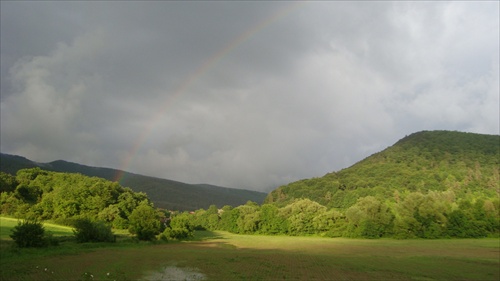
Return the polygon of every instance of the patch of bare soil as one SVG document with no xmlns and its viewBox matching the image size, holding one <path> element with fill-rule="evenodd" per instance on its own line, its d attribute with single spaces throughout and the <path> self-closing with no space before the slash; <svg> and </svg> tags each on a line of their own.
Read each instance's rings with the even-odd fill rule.
<svg viewBox="0 0 500 281">
<path fill-rule="evenodd" d="M 145 281 L 174 280 L 199 281 L 205 280 L 205 275 L 201 273 L 195 268 L 182 268 L 175 266 L 167 266 L 160 271 L 151 272 L 141 279 Z"/>
</svg>

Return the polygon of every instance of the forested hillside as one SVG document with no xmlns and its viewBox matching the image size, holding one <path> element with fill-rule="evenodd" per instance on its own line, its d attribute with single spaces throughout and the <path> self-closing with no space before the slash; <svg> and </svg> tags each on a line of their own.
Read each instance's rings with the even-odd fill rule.
<svg viewBox="0 0 500 281">
<path fill-rule="evenodd" d="M 455 197 L 466 200 L 473 200 L 477 198 L 498 198 L 500 181 L 499 172 L 500 150 L 500 136 L 444 131 L 424 131 L 405 137 L 392 146 L 363 160 L 348 168 L 328 174 L 320 178 L 307 179 L 295 182 L 279 187 L 268 195 L 265 202 L 280 205 L 285 205 L 299 198 L 308 198 L 328 207 L 345 209 L 353 205 L 359 197 L 375 196 L 384 200 L 391 199 L 395 201 L 412 192 L 426 193 L 430 191 L 442 192 L 447 191 L 453 192 Z"/>
<path fill-rule="evenodd" d="M 21 218 L 34 218 L 42 220 L 52 220 L 64 224 L 72 224 L 76 219 L 85 218 L 94 220 L 98 219 L 106 222 L 117 228 L 127 228 L 129 224 L 129 217 L 136 208 L 142 204 L 152 209 L 152 204 L 144 193 L 133 192 L 131 189 L 122 187 L 118 183 L 95 177 L 88 177 L 80 174 L 51 172 L 37 168 L 19 170 L 16 176 L 0 172 L 0 213 Z"/>
<path fill-rule="evenodd" d="M 499 172 L 500 148 L 500 137 L 496 136 L 444 131 L 424 131 L 407 136 L 392 146 L 363 160 L 349 168 L 317 178 L 302 180 L 280 187 L 269 194 L 264 204 L 260 206 L 251 202 L 235 208 L 225 207 L 222 213 L 218 213 L 216 208 L 212 207 L 207 210 L 198 210 L 191 218 L 194 225 L 209 229 L 220 229 L 238 233 L 282 234 L 291 235 L 315 235 L 371 238 L 384 237 L 406 238 L 483 237 L 490 235 L 498 236 L 500 231 Z"/>
<path fill-rule="evenodd" d="M 128 187 L 137 192 L 142 192 L 146 193 L 153 203 L 158 207 L 173 210 L 195 210 L 201 208 L 206 208 L 214 204 L 220 206 L 228 205 L 237 206 L 246 203 L 248 200 L 261 203 L 265 199 L 266 194 L 262 192 L 254 191 L 203 184 L 189 184 L 171 180 L 140 175 L 109 168 L 93 167 L 65 161 L 59 160 L 48 163 L 37 163 L 20 156 L 4 154 L 0 154 L 0 171 L 14 175 L 21 169 L 38 167 L 44 170 L 71 173 L 78 173 L 93 177 L 98 177 L 112 181 L 116 180 L 118 174 L 122 175 L 120 182 L 122 186 Z"/>
</svg>

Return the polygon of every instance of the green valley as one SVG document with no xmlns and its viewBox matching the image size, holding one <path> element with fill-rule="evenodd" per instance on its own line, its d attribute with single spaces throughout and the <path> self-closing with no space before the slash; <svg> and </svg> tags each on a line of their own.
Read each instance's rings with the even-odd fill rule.
<svg viewBox="0 0 500 281">
<path fill-rule="evenodd" d="M 407 238 L 438 238 L 453 237 L 462 238 L 498 236 L 500 232 L 500 186 L 499 166 L 500 156 L 500 136 L 444 131 L 423 131 L 405 137 L 392 146 L 361 161 L 346 169 L 328 174 L 320 178 L 305 179 L 282 186 L 269 193 L 263 205 L 248 200 L 246 204 L 236 206 L 211 204 L 207 209 L 198 209 L 191 214 L 187 212 L 171 217 L 177 228 L 166 234 L 181 237 L 189 234 L 193 229 L 220 230 L 243 234 L 300 235 L 317 235 L 331 237 L 354 237 L 375 238 L 384 237 Z M 136 193 L 116 183 L 97 178 L 89 178 L 79 174 L 56 173 L 35 168 L 18 171 L 16 177 L 2 173 L 1 213 L 21 217 L 35 217 L 63 221 L 75 217 L 98 218 L 118 228 L 129 228 L 128 216 L 143 202 L 150 202 L 146 193 Z M 189 199 L 176 196 L 176 205 L 189 205 Z M 158 216 L 162 217 L 170 215 L 160 211 Z"/>
<path fill-rule="evenodd" d="M 179 210 L 173 211 L 157 208 L 147 194 L 123 187 L 119 183 L 75 173 L 47 171 L 40 168 L 18 169 L 16 175 L 0 172 L 0 230 L 1 280 L 169 280 L 173 279 L 214 280 L 231 280 L 240 279 L 265 280 L 498 280 L 500 219 L 499 184 L 500 137 L 494 136 L 442 131 L 416 133 L 402 139 L 392 146 L 363 160 L 348 168 L 317 178 L 301 180 L 280 187 L 270 193 L 263 205 L 250 201 L 238 206 L 212 204 L 207 208 L 190 212 Z M 21 236 L 11 235 L 33 220 L 42 221 L 49 242 L 30 248 L 17 243 Z"/>
</svg>

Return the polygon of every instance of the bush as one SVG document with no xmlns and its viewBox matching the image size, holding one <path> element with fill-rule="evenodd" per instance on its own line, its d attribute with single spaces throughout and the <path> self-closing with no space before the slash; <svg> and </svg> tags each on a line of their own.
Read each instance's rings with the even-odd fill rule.
<svg viewBox="0 0 500 281">
<path fill-rule="evenodd" d="M 101 221 L 92 221 L 88 219 L 78 219 L 74 224 L 74 231 L 75 237 L 78 243 L 91 242 L 114 242 L 115 238 L 111 230 L 111 227 L 107 225 Z"/>
<path fill-rule="evenodd" d="M 192 237 L 195 229 L 195 227 L 190 220 L 191 216 L 187 213 L 183 213 L 173 217 L 170 222 L 170 226 L 165 229 L 160 235 L 160 239 L 165 240 L 179 240 L 186 239 Z"/>
<path fill-rule="evenodd" d="M 167 241 L 168 240 L 179 240 L 188 238 L 192 236 L 193 232 L 186 228 L 166 228 L 160 236 L 160 239 Z"/>
<path fill-rule="evenodd" d="M 33 218 L 29 220 L 19 221 L 17 226 L 12 229 L 12 233 L 10 236 L 14 241 L 17 246 L 22 248 L 29 247 L 43 247 L 48 245 L 48 242 L 45 236 L 45 230 L 42 223 Z"/>
</svg>

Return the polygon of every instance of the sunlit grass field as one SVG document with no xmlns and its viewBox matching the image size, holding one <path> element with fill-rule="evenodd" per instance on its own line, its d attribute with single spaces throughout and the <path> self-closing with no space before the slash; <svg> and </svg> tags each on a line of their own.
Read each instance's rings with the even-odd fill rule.
<svg viewBox="0 0 500 281">
<path fill-rule="evenodd" d="M 17 225 L 19 221 L 18 219 L 5 217 L 0 217 L 0 239 L 11 239 L 9 235 L 11 234 L 11 229 Z M 46 232 L 50 232 L 55 236 L 69 236 L 74 234 L 71 227 L 48 223 L 43 223 Z"/>
<path fill-rule="evenodd" d="M 500 280 L 500 251 L 499 239 L 400 240 L 386 239 L 369 240 L 359 239 L 242 235 L 237 235 L 224 232 L 204 232 L 196 232 L 195 238 L 191 241 L 171 243 L 144 243 L 124 242 L 104 244 L 77 244 L 71 241 L 63 243 L 57 247 L 38 249 L 18 249 L 2 247 L 1 271 L 0 276 L 1 280 L 135 280 L 146 279 L 151 272 L 160 272 L 167 267 L 194 270 L 202 274 L 206 280 Z M 2 243 L 6 241 L 4 225 L 2 220 Z"/>
</svg>

